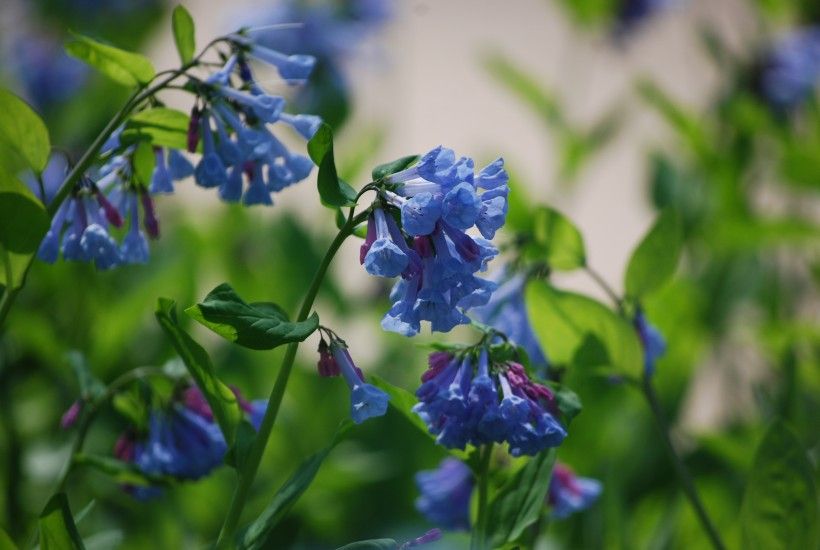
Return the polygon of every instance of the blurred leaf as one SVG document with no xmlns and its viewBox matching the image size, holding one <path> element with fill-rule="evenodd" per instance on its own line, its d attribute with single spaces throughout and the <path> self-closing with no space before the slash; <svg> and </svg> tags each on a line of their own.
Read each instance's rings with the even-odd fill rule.
<svg viewBox="0 0 820 550">
<path fill-rule="evenodd" d="M 496 548 L 515 541 L 521 536 L 525 529 L 539 519 L 545 503 L 557 451 L 550 449 L 530 458 L 525 466 L 503 486 L 489 505 L 488 536 L 492 547 Z"/>
<path fill-rule="evenodd" d="M 103 44 L 81 34 L 72 33 L 73 40 L 66 45 L 66 51 L 72 56 L 87 63 L 118 83 L 131 87 L 140 84 L 145 84 L 152 80 L 155 74 L 155 70 L 150 60 L 140 54 L 126 51 L 109 45 Z"/>
<path fill-rule="evenodd" d="M 329 125 L 323 123 L 308 144 L 308 151 L 311 158 L 319 168 L 317 179 L 318 188 L 321 200 L 324 205 L 330 207 L 352 206 L 355 202 L 356 191 L 338 177 L 335 164 L 333 149 L 333 133 Z"/>
<path fill-rule="evenodd" d="M 813 468 L 800 442 L 788 426 L 780 420 L 776 420 L 768 430 L 758 448 L 744 498 L 740 516 L 744 548 L 767 550 L 808 548 L 818 548 L 818 503 Z"/>
<path fill-rule="evenodd" d="M 148 186 L 151 184 L 151 179 L 154 174 L 154 166 L 156 166 L 157 159 L 154 155 L 154 148 L 147 141 L 141 141 L 137 146 L 131 161 L 134 167 L 134 174 L 143 185 Z"/>
<path fill-rule="evenodd" d="M 4 169 L 13 173 L 27 165 L 39 174 L 45 167 L 51 150 L 48 131 L 42 119 L 21 99 L 6 89 L 0 88 L 0 148 L 3 152 L 0 170 Z"/>
<path fill-rule="evenodd" d="M 36 252 L 50 225 L 50 220 L 43 205 L 28 188 L 15 177 L 0 170 L 0 244 L 6 251 L 19 254 L 28 254 Z M 0 269 L 5 272 L 5 266 L 0 265 Z"/>
<path fill-rule="evenodd" d="M 102 394 L 105 390 L 105 385 L 93 375 L 91 368 L 83 354 L 75 349 L 67 353 L 67 359 L 77 379 L 81 397 L 85 399 L 95 398 Z"/>
<path fill-rule="evenodd" d="M 112 478 L 116 483 L 124 485 L 147 486 L 170 486 L 174 484 L 175 480 L 169 476 L 152 475 L 144 473 L 138 466 L 133 463 L 121 461 L 112 457 L 90 454 L 80 453 L 74 456 L 75 464 L 91 467 Z"/>
<path fill-rule="evenodd" d="M 568 426 L 572 420 L 582 411 L 583 407 L 579 396 L 573 391 L 562 385 L 549 383 L 549 387 L 553 390 L 557 406 L 561 413 L 564 425 Z"/>
<path fill-rule="evenodd" d="M 337 168 L 338 175 L 345 181 L 353 181 L 363 177 L 366 167 L 371 165 L 374 157 L 381 149 L 383 145 L 386 133 L 383 127 L 380 126 L 357 132 L 357 139 L 355 145 L 355 149 L 346 152 L 343 159 L 339 161 Z"/>
<path fill-rule="evenodd" d="M 256 431 L 248 421 L 243 419 L 238 425 L 235 441 L 226 454 L 225 459 L 225 463 L 233 467 L 238 471 L 243 471 L 245 466 L 246 460 L 256 437 Z"/>
<path fill-rule="evenodd" d="M 320 320 L 315 312 L 305 321 L 297 322 L 289 322 L 283 310 L 274 304 L 259 304 L 255 307 L 246 303 L 227 283 L 223 283 L 210 292 L 203 301 L 185 310 L 189 316 L 228 340 L 245 347 L 257 350 L 269 350 L 287 343 L 302 341 L 315 331 Z"/>
<path fill-rule="evenodd" d="M 652 227 L 636 248 L 630 259 L 626 270 L 624 287 L 627 295 L 633 298 L 639 299 L 663 286 L 674 273 L 677 267 L 683 244 L 683 239 L 681 223 L 679 215 L 673 209 L 668 209 L 661 213 Z"/>
<path fill-rule="evenodd" d="M 187 9 L 181 5 L 177 5 L 174 9 L 172 15 L 172 26 L 175 43 L 182 63 L 185 64 L 189 63 L 193 58 L 195 50 L 195 28 L 193 19 Z"/>
<path fill-rule="evenodd" d="M 580 368 L 600 367 L 607 366 L 615 369 L 618 373 L 637 376 L 642 372 L 643 358 L 641 347 L 634 330 L 630 324 L 601 303 L 589 297 L 556 289 L 547 282 L 536 280 L 529 283 L 526 292 L 527 309 L 535 332 L 540 341 L 549 352 L 551 361 L 556 364 L 573 365 Z M 592 341 L 604 353 L 585 355 L 584 353 Z"/>
<path fill-rule="evenodd" d="M 243 550 L 268 548 L 268 538 L 272 531 L 311 484 L 324 460 L 347 433 L 354 423 L 346 418 L 341 424 L 329 445 L 318 453 L 313 455 L 303 462 L 296 471 L 284 484 L 274 496 L 271 502 L 257 519 L 237 535 L 237 547 Z"/>
<path fill-rule="evenodd" d="M 569 270 L 584 266 L 586 262 L 585 251 L 582 235 L 569 219 L 559 212 L 549 207 L 540 206 L 533 213 L 533 240 L 534 250 L 539 259 L 544 259 L 552 269 Z"/>
<path fill-rule="evenodd" d="M 160 325 L 170 339 L 177 352 L 184 362 L 190 374 L 202 392 L 209 404 L 225 438 L 229 445 L 235 441 L 237 425 L 243 417 L 243 413 L 233 391 L 216 377 L 215 370 L 208 353 L 179 326 L 176 313 L 176 305 L 174 301 L 166 298 L 160 298 L 155 315 Z"/>
<path fill-rule="evenodd" d="M 377 166 L 372 170 L 372 177 L 374 181 L 379 180 L 393 174 L 401 171 L 413 165 L 419 159 L 419 155 L 408 155 L 387 163 L 384 163 Z"/>
<path fill-rule="evenodd" d="M 393 539 L 370 539 L 361 541 L 353 542 L 338 548 L 337 550 L 397 550 L 399 546 L 397 542 Z"/>
<path fill-rule="evenodd" d="M 557 101 L 533 79 L 530 75 L 514 66 L 508 59 L 499 54 L 491 54 L 484 59 L 484 65 L 489 74 L 515 94 L 518 98 L 535 110 L 545 124 L 551 127 L 562 128 L 566 125 Z"/>
<path fill-rule="evenodd" d="M 659 88 L 655 84 L 648 81 L 640 81 L 638 85 L 638 91 L 641 96 L 662 115 L 697 157 L 702 160 L 708 160 L 712 155 L 706 130 L 699 119 L 694 115 L 687 113 Z"/>
<path fill-rule="evenodd" d="M 40 545 L 41 550 L 82 550 L 84 546 L 74 523 L 67 499 L 64 493 L 57 493 L 51 497 L 40 516 L 38 522 Z"/>
<path fill-rule="evenodd" d="M 6 531 L 0 526 L 0 550 L 18 550 L 18 548 L 13 541 Z"/>
<path fill-rule="evenodd" d="M 189 121 L 188 115 L 178 110 L 162 107 L 157 107 L 140 112 L 130 117 L 125 126 L 120 138 L 123 144 L 130 144 L 145 140 L 154 146 L 167 147 L 184 150 L 187 146 L 187 133 Z"/>
<path fill-rule="evenodd" d="M 8 256 L 11 269 L 12 284 L 13 288 L 19 288 L 23 281 L 23 277 L 32 258 L 35 253 L 20 254 L 9 252 Z M 9 285 L 6 274 L 6 269 L 0 264 L 0 286 L 5 287 Z"/>
<path fill-rule="evenodd" d="M 509 175 L 509 179 L 508 210 L 505 227 L 509 230 L 526 234 L 532 232 L 534 220 L 532 199 L 530 198 L 525 185 L 510 171 L 509 167 L 505 167 Z"/>
</svg>

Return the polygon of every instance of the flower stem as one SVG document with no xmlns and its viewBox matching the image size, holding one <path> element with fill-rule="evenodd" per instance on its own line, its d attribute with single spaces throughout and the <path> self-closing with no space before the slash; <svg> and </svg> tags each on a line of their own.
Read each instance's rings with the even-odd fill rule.
<svg viewBox="0 0 820 550">
<path fill-rule="evenodd" d="M 216 544 L 216 548 L 229 548 L 233 546 L 233 539 L 251 486 L 254 480 L 278 413 L 294 362 L 299 342 L 289 343 L 268 402 L 266 411 L 242 470 L 238 472 L 238 482 L 233 494 L 230 505 Z M 370 212 L 366 211 L 354 217 L 351 209 L 351 214 L 330 245 L 312 280 L 311 285 L 303 301 L 295 322 L 304 321 L 308 316 L 332 260 L 345 239 L 351 235 L 356 226 L 366 220 Z"/>
<path fill-rule="evenodd" d="M 624 311 L 623 301 L 614 290 L 598 272 L 588 265 L 584 265 L 584 269 L 587 273 L 595 282 L 607 295 L 613 302 L 622 314 Z"/>
<path fill-rule="evenodd" d="M 478 510 L 476 524 L 472 534 L 470 546 L 471 550 L 483 550 L 487 548 L 487 527 L 488 511 L 487 507 L 488 503 L 488 490 L 489 466 L 493 448 L 493 444 L 491 443 L 484 447 L 479 460 L 478 473 Z"/>
<path fill-rule="evenodd" d="M 715 550 L 725 550 L 725 546 L 716 528 L 709 517 L 699 495 L 691 474 L 681 458 L 677 453 L 670 438 L 670 430 L 661 407 L 650 376 L 645 376 L 643 382 L 643 391 L 662 436 L 663 440 L 674 466 L 682 487 L 696 514 L 703 528 L 706 532 Z"/>
</svg>

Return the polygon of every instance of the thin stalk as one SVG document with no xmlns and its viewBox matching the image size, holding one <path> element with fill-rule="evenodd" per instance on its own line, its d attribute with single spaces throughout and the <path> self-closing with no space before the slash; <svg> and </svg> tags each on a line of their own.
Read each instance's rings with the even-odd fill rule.
<svg viewBox="0 0 820 550">
<path fill-rule="evenodd" d="M 624 312 L 623 301 L 614 290 L 599 273 L 590 266 L 587 265 L 583 267 L 586 272 L 607 295 L 622 314 Z"/>
<path fill-rule="evenodd" d="M 666 420 L 650 377 L 644 377 L 643 386 L 643 391 L 662 436 L 663 440 L 674 466 L 682 487 L 711 543 L 716 550 L 725 550 L 725 546 L 716 528 L 712 522 L 701 500 L 691 474 L 672 444 L 669 426 Z"/>
<path fill-rule="evenodd" d="M 478 510 L 476 524 L 472 534 L 470 546 L 471 550 L 483 550 L 488 547 L 486 537 L 487 539 L 488 497 L 489 466 L 493 448 L 493 443 L 484 446 L 479 462 L 478 471 Z"/>
<path fill-rule="evenodd" d="M 295 342 L 288 345 L 281 367 L 268 401 L 266 411 L 243 468 L 238 475 L 238 482 L 232 497 L 229 509 L 220 532 L 216 545 L 217 549 L 233 547 L 233 539 L 251 486 L 254 480 L 278 413 L 294 362 L 299 343 Z M 340 230 L 330 245 L 314 276 L 310 287 L 302 303 L 296 322 L 304 321 L 308 315 L 331 262 L 342 243 L 351 235 L 356 226 L 366 220 L 370 212 L 366 211 L 354 217 L 352 209 L 346 223 Z"/>
</svg>

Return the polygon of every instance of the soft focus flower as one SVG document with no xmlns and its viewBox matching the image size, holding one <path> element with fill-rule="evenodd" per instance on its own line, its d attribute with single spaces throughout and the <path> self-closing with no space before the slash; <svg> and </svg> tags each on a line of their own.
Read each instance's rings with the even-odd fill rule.
<svg viewBox="0 0 820 550">
<path fill-rule="evenodd" d="M 645 376 L 652 376 L 655 371 L 655 364 L 658 358 L 662 356 L 666 350 L 666 343 L 662 335 L 657 328 L 650 324 L 647 320 L 643 312 L 639 310 L 636 314 L 634 320 L 634 325 L 642 345 L 644 352 L 644 370 Z"/>
<path fill-rule="evenodd" d="M 620 0 L 616 12 L 616 19 L 615 32 L 617 37 L 621 38 L 632 32 L 650 18 L 680 2 L 680 0 Z"/>
<path fill-rule="evenodd" d="M 785 112 L 793 110 L 811 96 L 820 81 L 820 25 L 795 30 L 784 36 L 774 44 L 765 57 L 760 77 L 761 92 L 774 109 Z"/>
<path fill-rule="evenodd" d="M 440 540 L 442 534 L 441 529 L 435 528 L 428 531 L 421 536 L 404 543 L 399 547 L 399 550 L 406 550 L 406 549 L 431 543 Z"/>
<path fill-rule="evenodd" d="M 78 419 L 82 409 L 82 400 L 78 400 L 73 402 L 71 406 L 65 412 L 61 418 L 60 425 L 62 429 L 68 429 L 75 425 Z"/>
<path fill-rule="evenodd" d="M 21 83 L 24 97 L 39 109 L 48 109 L 73 97 L 85 85 L 90 72 L 88 66 L 66 54 L 62 40 L 55 36 L 35 30 L 30 30 L 21 34 L 18 40 L 14 41 L 14 46 L 8 61 L 13 73 Z"/>
<path fill-rule="evenodd" d="M 602 490 L 602 486 L 600 482 L 594 479 L 578 477 L 568 466 L 557 462 L 554 467 L 550 484 L 547 501 L 552 509 L 552 518 L 557 519 L 563 519 L 576 512 L 582 511 L 590 507 L 598 498 Z"/>
<path fill-rule="evenodd" d="M 490 364 L 488 349 L 484 346 L 477 355 L 469 351 L 459 356 L 444 352 L 435 352 L 429 356 L 429 368 L 422 376 L 422 386 L 415 392 L 420 401 L 413 409 L 427 425 L 430 433 L 437 436 L 436 441 L 445 447 L 464 449 L 468 443 L 476 446 L 493 442 L 500 443 L 507 442 L 512 456 L 534 455 L 546 448 L 560 445 L 568 432 L 556 418 L 557 410 L 553 393 L 550 389 L 529 379 L 521 364 L 509 362 Z"/>
<path fill-rule="evenodd" d="M 415 477 L 416 484 L 420 494 L 415 503 L 416 508 L 429 522 L 449 530 L 466 530 L 470 529 L 469 515 L 470 499 L 474 484 L 473 475 L 468 466 L 454 458 L 445 458 L 436 469 L 418 472 Z"/>
</svg>

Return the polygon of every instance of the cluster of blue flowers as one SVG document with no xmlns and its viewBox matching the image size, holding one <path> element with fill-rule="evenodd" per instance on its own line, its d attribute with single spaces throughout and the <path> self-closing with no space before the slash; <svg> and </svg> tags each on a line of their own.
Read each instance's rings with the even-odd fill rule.
<svg viewBox="0 0 820 550">
<path fill-rule="evenodd" d="M 433 352 L 429 358 L 429 368 L 422 376 L 422 386 L 415 392 L 420 401 L 413 409 L 427 425 L 430 432 L 437 436 L 437 442 L 445 447 L 464 449 L 468 443 L 477 446 L 489 443 L 508 443 L 512 456 L 533 455 L 547 448 L 560 445 L 568 433 L 556 417 L 558 413 L 554 395 L 550 389 L 531 380 L 521 365 L 513 362 L 491 363 L 489 349 L 483 346 L 477 355 L 469 350 L 457 356 L 446 352 Z"/>
<path fill-rule="evenodd" d="M 547 500 L 552 510 L 552 518 L 557 519 L 565 519 L 574 513 L 582 511 L 590 507 L 598 498 L 602 491 L 602 485 L 598 480 L 576 476 L 572 469 L 564 464 L 556 463 L 553 469 Z"/>
<path fill-rule="evenodd" d="M 351 401 L 350 412 L 351 417 L 356 424 L 360 424 L 370 418 L 382 416 L 387 412 L 389 397 L 385 392 L 374 386 L 365 382 L 363 373 L 353 362 L 345 343 L 333 334 L 328 331 L 330 338 L 330 345 L 322 337 L 318 349 L 319 353 L 318 370 L 320 375 L 324 377 L 333 377 L 341 375 L 345 380 L 349 388 Z"/>
<path fill-rule="evenodd" d="M 642 310 L 638 310 L 634 318 L 633 324 L 638 335 L 644 351 L 644 372 L 645 376 L 650 377 L 654 374 L 656 361 L 666 352 L 666 342 L 659 330 L 648 322 Z"/>
<path fill-rule="evenodd" d="M 820 25 L 798 29 L 783 37 L 774 44 L 764 59 L 760 79 L 761 93 L 776 111 L 786 112 L 794 110 L 810 97 L 820 82 Z"/>
<path fill-rule="evenodd" d="M 222 464 L 227 448 L 224 438 L 202 393 L 196 386 L 190 386 L 167 410 L 156 410 L 151 413 L 147 433 L 141 436 L 131 428 L 121 435 L 114 448 L 114 456 L 120 460 L 134 464 L 140 471 L 150 476 L 170 477 L 179 480 L 198 480 Z M 234 390 L 243 409 L 254 428 L 258 429 L 267 403 L 264 399 L 248 403 Z M 162 489 L 154 486 L 127 486 L 126 490 L 137 498 L 144 499 L 159 495 Z"/>
<path fill-rule="evenodd" d="M 368 222 L 367 236 L 360 252 L 360 260 L 371 275 L 390 278 L 400 276 L 390 295 L 392 306 L 381 322 L 384 329 L 408 336 L 418 334 L 421 320 L 429 321 L 433 331 L 447 332 L 456 326 L 470 322 L 465 313 L 468 309 L 486 304 L 497 285 L 493 282 L 476 276 L 498 252 L 489 240 L 504 223 L 507 211 L 508 177 L 500 157 L 475 175 L 473 159 L 465 157 L 457 158 L 452 150 L 439 146 L 426 154 L 413 166 L 384 178 L 385 188 L 380 190 L 381 206 L 375 208 Z M 466 232 L 474 226 L 483 237 L 471 236 Z"/>
<path fill-rule="evenodd" d="M 680 2 L 680 0 L 621 0 L 617 9 L 615 31 L 616 37 L 621 38 L 633 31 L 647 20 L 663 10 L 667 9 Z"/>
</svg>

